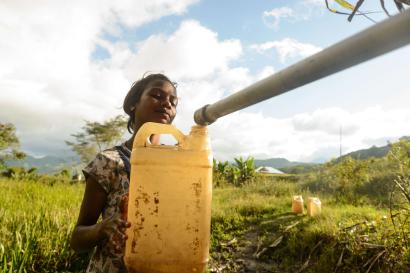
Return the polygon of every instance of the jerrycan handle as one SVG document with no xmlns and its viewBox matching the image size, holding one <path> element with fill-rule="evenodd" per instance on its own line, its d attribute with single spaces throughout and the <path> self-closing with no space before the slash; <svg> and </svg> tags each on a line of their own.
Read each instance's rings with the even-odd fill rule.
<svg viewBox="0 0 410 273">
<path fill-rule="evenodd" d="M 172 125 L 159 123 L 150 122 L 146 122 L 141 126 L 136 135 L 134 140 L 133 147 L 143 147 L 147 146 L 147 138 L 153 134 L 170 134 L 178 141 L 178 145 L 180 145 L 184 143 L 185 139 L 185 135 Z"/>
</svg>

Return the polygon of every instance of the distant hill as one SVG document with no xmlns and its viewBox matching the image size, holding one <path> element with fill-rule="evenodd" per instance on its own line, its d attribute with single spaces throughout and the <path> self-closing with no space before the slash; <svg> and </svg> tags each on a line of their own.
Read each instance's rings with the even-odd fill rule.
<svg viewBox="0 0 410 273">
<path fill-rule="evenodd" d="M 269 158 L 271 159 L 266 159 L 262 160 L 256 159 L 254 161 L 255 167 L 268 166 L 278 169 L 287 167 L 291 167 L 299 165 L 308 165 L 311 163 L 293 162 L 292 162 L 284 158 Z"/>
<path fill-rule="evenodd" d="M 373 146 L 367 149 L 364 149 L 356 151 L 346 154 L 339 158 L 337 159 L 344 158 L 349 156 L 355 159 L 360 160 L 364 160 L 368 159 L 372 157 L 376 157 L 377 158 L 385 156 L 390 150 L 390 145 L 384 145 L 386 146 L 376 147 L 378 146 Z M 404 136 L 400 138 L 400 140 L 404 139 L 406 140 L 410 140 L 410 136 Z"/>
<path fill-rule="evenodd" d="M 29 155 L 23 160 L 19 161 L 15 160 L 7 161 L 8 166 L 21 166 L 27 168 L 36 167 L 40 173 L 55 173 L 60 171 L 65 168 L 69 169 L 70 171 L 74 168 L 79 171 L 81 168 L 81 160 L 76 156 L 48 156 L 37 158 Z M 272 158 L 268 159 L 254 159 L 255 167 L 268 166 L 278 169 L 287 173 L 301 173 L 315 168 L 320 165 L 315 163 L 297 162 L 293 162 L 283 158 Z M 341 158 L 349 156 L 355 159 L 367 159 L 371 157 L 382 157 L 386 155 L 390 149 L 389 145 L 379 147 L 373 146 L 367 149 L 364 149 L 352 152 L 342 156 Z M 399 139 L 405 139 L 410 140 L 410 136 L 404 136 Z"/>
<path fill-rule="evenodd" d="M 27 155 L 25 159 L 21 160 L 10 160 L 5 163 L 9 166 L 17 166 L 27 168 L 33 168 L 33 167 L 37 168 L 39 173 L 55 173 L 60 171 L 66 168 L 71 171 L 72 168 L 76 168 L 79 169 L 81 162 L 79 158 L 75 156 L 65 158 L 61 157 L 53 156 L 48 155 L 40 158 L 37 158 L 30 155 Z"/>
<path fill-rule="evenodd" d="M 272 158 L 270 159 L 261 160 L 255 159 L 254 161 L 256 167 L 265 166 L 270 166 L 280 170 L 286 173 L 302 173 L 310 171 L 316 168 L 322 164 L 313 163 L 297 162 L 292 162 L 284 158 Z M 368 159 L 372 157 L 377 157 L 377 158 L 385 156 L 390 150 L 390 145 L 386 145 L 381 147 L 373 146 L 367 149 L 363 149 L 359 150 L 346 154 L 341 157 L 336 159 L 338 161 L 344 158 L 349 156 L 355 159 L 360 160 L 364 160 Z M 410 140 L 410 136 L 404 136 L 399 139 Z"/>
<path fill-rule="evenodd" d="M 344 155 L 339 158 L 338 160 L 340 160 L 340 158 L 351 157 L 354 159 L 360 160 L 364 160 L 368 159 L 372 157 L 377 157 L 377 158 L 385 156 L 389 152 L 390 148 L 389 145 L 388 145 L 380 147 L 374 146 L 373 146 L 367 149 L 364 149 L 352 152 Z"/>
<path fill-rule="evenodd" d="M 293 162 L 288 160 L 284 158 L 272 158 L 270 159 L 260 160 L 256 159 L 254 160 L 255 164 L 255 167 L 268 166 L 275 168 L 285 173 L 291 174 L 295 174 L 309 172 L 321 164 L 314 163 L 298 162 Z"/>
</svg>

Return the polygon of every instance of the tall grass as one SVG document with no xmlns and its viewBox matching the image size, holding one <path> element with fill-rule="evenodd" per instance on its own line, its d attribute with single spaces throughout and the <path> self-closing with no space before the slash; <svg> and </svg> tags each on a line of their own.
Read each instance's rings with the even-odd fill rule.
<svg viewBox="0 0 410 273">
<path fill-rule="evenodd" d="M 374 207 L 372 201 L 366 205 L 339 203 L 331 194 L 324 192 L 314 192 L 301 181 L 275 177 L 261 176 L 252 182 L 241 187 L 227 186 L 214 189 L 212 209 L 211 240 L 211 251 L 212 261 L 223 265 L 239 264 L 238 260 L 251 258 L 269 265 L 272 272 L 296 272 L 309 261 L 303 272 L 367 272 L 403 272 L 410 269 L 410 250 L 401 234 L 409 234 L 396 232 L 392 224 L 387 207 Z M 0 179 L 0 273 L 35 272 L 80 272 L 84 270 L 88 261 L 88 255 L 78 256 L 69 249 L 69 237 L 76 221 L 84 188 L 84 184 L 38 183 L 32 181 Z M 315 218 L 305 216 L 291 214 L 291 197 L 296 194 L 302 194 L 305 199 L 310 196 L 319 196 L 322 202 L 322 216 Z M 239 272 L 239 268 L 227 266 L 223 272 Z M 273 247 L 270 245 L 282 236 L 281 242 Z M 259 252 L 258 259 L 252 256 Z M 382 255 L 372 264 L 374 258 Z"/>
<path fill-rule="evenodd" d="M 214 190 L 213 205 L 211 254 L 215 263 L 227 265 L 228 272 L 236 272 L 244 270 L 236 267 L 239 261 L 252 259 L 270 266 L 269 270 L 276 272 L 297 272 L 306 265 L 302 272 L 368 272 L 410 272 L 410 250 L 396 232 L 392 224 L 387 207 L 375 207 L 372 202 L 358 205 L 338 202 L 333 195 L 325 192 L 309 192 L 302 181 L 290 182 L 285 179 L 273 179 L 269 177 L 259 177 L 255 182 L 241 187 L 228 186 Z M 305 199 L 310 196 L 320 197 L 322 204 L 322 213 L 320 217 L 311 218 L 304 215 L 295 215 L 291 213 L 291 197 L 296 194 L 302 194 Z M 247 249 L 247 253 L 238 254 L 238 249 Z M 280 240 L 279 244 L 272 247 L 275 240 Z"/>
<path fill-rule="evenodd" d="M 70 249 L 68 244 L 70 235 L 77 218 L 84 187 L 79 185 L 56 184 L 52 186 L 30 181 L 21 181 L 0 179 L 0 272 L 59 272 L 84 268 L 84 259 L 74 254 Z"/>
</svg>

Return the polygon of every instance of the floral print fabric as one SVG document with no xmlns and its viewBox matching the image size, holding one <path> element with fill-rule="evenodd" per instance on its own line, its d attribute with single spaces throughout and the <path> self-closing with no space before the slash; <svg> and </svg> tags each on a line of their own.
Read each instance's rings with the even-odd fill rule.
<svg viewBox="0 0 410 273">
<path fill-rule="evenodd" d="M 110 217 L 115 214 L 120 213 L 120 206 L 123 195 L 128 194 L 129 184 L 128 174 L 123 159 L 120 155 L 117 148 L 111 148 L 98 154 L 95 159 L 86 166 L 83 171 L 86 179 L 91 176 L 98 182 L 107 194 L 107 201 L 106 205 L 103 209 L 102 214 L 103 219 Z M 95 249 L 90 261 L 86 273 L 127 273 L 123 260 L 124 250 L 117 252 L 113 249 L 110 248 L 106 241 L 99 243 Z M 130 151 L 122 143 L 121 148 Z"/>
</svg>

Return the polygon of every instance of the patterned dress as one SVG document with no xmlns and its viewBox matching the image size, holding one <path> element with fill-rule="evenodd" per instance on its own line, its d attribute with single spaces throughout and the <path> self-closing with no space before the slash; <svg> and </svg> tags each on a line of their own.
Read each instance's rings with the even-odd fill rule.
<svg viewBox="0 0 410 273">
<path fill-rule="evenodd" d="M 129 164 L 130 150 L 123 144 L 104 151 L 98 154 L 95 159 L 86 166 L 83 171 L 85 178 L 92 176 L 101 186 L 107 194 L 107 202 L 102 212 L 102 218 L 105 219 L 115 214 L 120 213 L 120 205 L 123 195 L 128 194 L 129 186 Z M 87 269 L 86 273 L 127 273 L 123 259 L 125 248 L 118 252 L 108 246 L 107 241 L 102 241 L 95 249 Z"/>
</svg>

